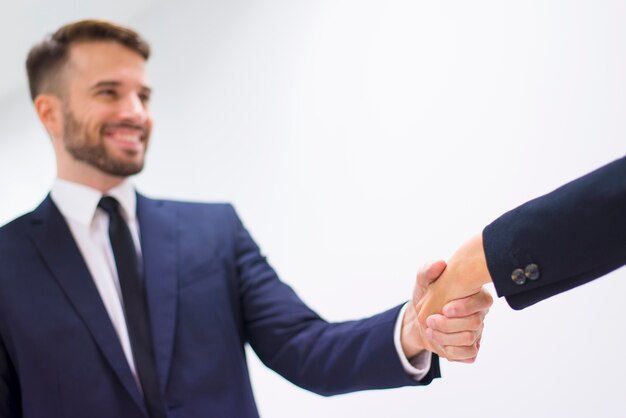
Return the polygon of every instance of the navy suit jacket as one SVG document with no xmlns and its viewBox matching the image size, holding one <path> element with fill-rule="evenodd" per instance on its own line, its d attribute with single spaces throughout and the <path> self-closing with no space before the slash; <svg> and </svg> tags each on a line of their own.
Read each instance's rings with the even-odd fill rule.
<svg viewBox="0 0 626 418">
<path fill-rule="evenodd" d="M 393 343 L 393 331 L 399 307 L 363 320 L 329 324 L 306 306 L 287 285 L 280 281 L 242 225 L 231 206 L 152 200 L 138 195 L 137 214 L 140 226 L 145 280 L 159 380 L 170 417 L 258 417 L 245 360 L 244 344 L 249 343 L 265 364 L 295 384 L 323 395 L 418 384 L 404 373 Z M 85 263 L 61 214 L 48 196 L 36 210 L 0 228 L 0 417 L 49 418 L 141 418 L 147 416 L 142 396 L 132 376 L 113 327 Z M 433 365 L 422 385 L 439 376 L 437 357 L 433 355 Z"/>
<path fill-rule="evenodd" d="M 505 296 L 509 304 L 516 309 L 521 309 L 547 298 L 593 280 L 626 264 L 626 156 L 563 186 L 548 194 L 528 202 L 505 214 L 483 230 L 483 243 L 489 270 L 499 296 Z M 538 280 L 528 280 L 521 286 L 511 280 L 513 270 L 520 268 L 525 269 L 530 263 L 539 266 L 540 275 Z"/>
</svg>

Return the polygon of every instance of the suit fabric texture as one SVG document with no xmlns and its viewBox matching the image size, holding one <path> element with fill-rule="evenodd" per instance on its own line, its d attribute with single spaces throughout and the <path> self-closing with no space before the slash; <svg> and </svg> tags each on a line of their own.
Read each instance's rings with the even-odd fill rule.
<svg viewBox="0 0 626 418">
<path fill-rule="evenodd" d="M 296 385 L 326 396 L 354 391 L 426 384 L 440 375 L 436 355 L 427 376 L 418 383 L 405 374 L 393 343 L 394 326 L 400 307 L 357 321 L 328 323 L 306 306 L 288 286 L 279 280 L 230 205 L 190 203 L 149 199 L 138 194 L 137 212 L 140 228 L 145 282 L 159 384 L 170 417 L 258 417 L 246 363 L 244 345 L 249 343 L 263 363 Z M 66 223 L 50 196 L 34 211 L 0 228 L 0 416 L 4 418 L 112 418 L 147 418 L 145 403 L 126 361 L 118 339 L 86 265 Z"/>
<path fill-rule="evenodd" d="M 528 202 L 503 215 L 483 230 L 483 243 L 489 270 L 499 296 L 504 296 L 513 309 L 522 309 L 549 297 L 589 282 L 626 264 L 626 157 L 622 157 L 541 197 Z M 512 271 L 535 264 L 540 272 L 539 278 L 519 285 L 512 280 Z"/>
</svg>

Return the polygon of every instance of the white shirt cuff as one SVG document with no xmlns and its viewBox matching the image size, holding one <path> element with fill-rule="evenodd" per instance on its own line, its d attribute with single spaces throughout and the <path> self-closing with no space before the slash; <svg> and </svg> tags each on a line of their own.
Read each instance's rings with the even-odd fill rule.
<svg viewBox="0 0 626 418">
<path fill-rule="evenodd" d="M 397 318 L 394 331 L 394 342 L 399 358 L 406 373 L 417 381 L 422 380 L 427 374 L 431 366 L 431 352 L 424 350 L 412 358 L 411 359 L 407 359 L 402 349 L 401 342 L 401 329 L 405 310 L 407 309 L 408 303 L 401 308 L 401 309 Z"/>
</svg>

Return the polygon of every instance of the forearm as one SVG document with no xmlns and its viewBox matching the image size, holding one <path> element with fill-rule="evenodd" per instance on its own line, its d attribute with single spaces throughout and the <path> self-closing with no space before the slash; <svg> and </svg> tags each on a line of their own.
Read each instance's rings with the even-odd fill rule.
<svg viewBox="0 0 626 418">
<path fill-rule="evenodd" d="M 321 320 L 313 322 L 292 335 L 274 333 L 273 339 L 269 340 L 266 333 L 260 328 L 252 331 L 251 345 L 265 364 L 298 386 L 326 396 L 361 390 L 389 388 L 411 385 L 427 384 L 439 375 L 438 363 L 434 360 L 430 369 L 419 382 L 407 373 L 403 367 L 394 342 L 394 331 L 400 307 L 361 320 L 336 323 L 327 323 Z"/>
<path fill-rule="evenodd" d="M 487 262 L 498 296 L 505 296 L 512 307 L 519 309 L 592 280 L 626 263 L 626 170 L 626 156 L 567 184 L 543 196 L 528 202 L 503 215 L 484 229 L 483 234 Z"/>
</svg>

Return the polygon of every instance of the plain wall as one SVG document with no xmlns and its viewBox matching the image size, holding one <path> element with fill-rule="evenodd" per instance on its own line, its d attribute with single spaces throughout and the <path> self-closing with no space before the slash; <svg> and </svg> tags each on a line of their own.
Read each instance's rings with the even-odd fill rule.
<svg viewBox="0 0 626 418">
<path fill-rule="evenodd" d="M 450 257 L 455 248 L 501 213 L 623 155 L 626 148 L 626 3 L 622 1 L 287 1 L 128 1 L 88 2 L 31 0 L 13 3 L 2 0 L 0 39 L 4 56 L 0 70 L 0 224 L 34 208 L 49 189 L 55 171 L 52 149 L 28 99 L 23 62 L 29 46 L 67 21 L 88 17 L 110 18 L 138 29 L 154 46 L 149 68 L 155 92 L 152 103 L 156 125 L 145 171 L 134 180 L 139 190 L 149 196 L 234 203 L 249 229 L 280 274 L 312 308 L 332 322 L 374 314 L 408 300 L 417 268 L 430 259 Z M 263 417 L 552 417 L 626 417 L 624 296 L 626 292 L 626 270 L 622 270 L 520 312 L 512 311 L 503 299 L 497 299 L 489 314 L 478 361 L 472 365 L 442 363 L 443 378 L 428 387 L 369 392 L 324 398 L 301 390 L 263 366 L 250 350 L 249 363 L 258 406 Z"/>
</svg>

